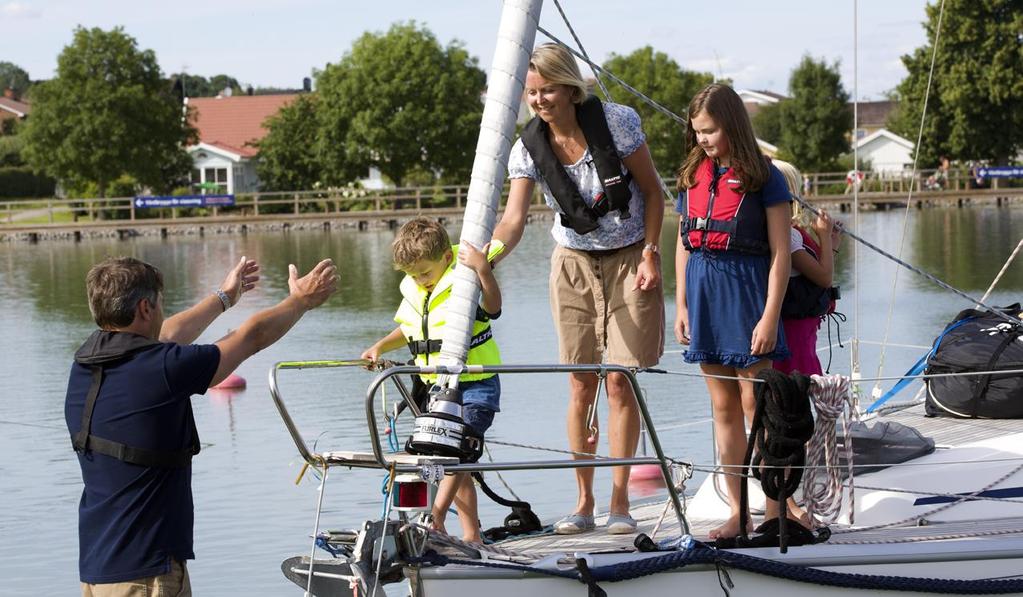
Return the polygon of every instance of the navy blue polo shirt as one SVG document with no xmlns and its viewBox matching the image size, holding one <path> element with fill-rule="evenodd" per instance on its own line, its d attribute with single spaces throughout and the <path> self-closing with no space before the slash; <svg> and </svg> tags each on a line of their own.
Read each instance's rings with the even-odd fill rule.
<svg viewBox="0 0 1023 597">
<path fill-rule="evenodd" d="M 164 574 L 170 571 L 170 559 L 193 560 L 193 509 L 190 466 L 178 469 L 154 468 L 126 463 L 113 457 L 89 451 L 78 456 L 85 485 L 79 507 L 80 581 L 87 583 L 111 583 Z M 165 342 L 137 352 L 133 357 L 104 367 L 104 377 L 91 425 L 93 435 L 143 449 L 178 451 L 191 446 L 190 396 L 205 393 L 219 364 L 220 350 L 214 345 L 180 345 Z M 91 384 L 91 370 L 75 362 L 70 371 L 65 410 L 67 425 L 72 437 L 80 430 L 86 395 Z"/>
</svg>

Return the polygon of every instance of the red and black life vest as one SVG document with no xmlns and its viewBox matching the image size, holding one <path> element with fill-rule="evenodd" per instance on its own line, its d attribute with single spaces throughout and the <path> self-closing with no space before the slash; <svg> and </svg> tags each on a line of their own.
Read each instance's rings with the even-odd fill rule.
<svg viewBox="0 0 1023 597">
<path fill-rule="evenodd" d="M 781 311 L 781 319 L 801 319 L 822 316 L 835 311 L 836 301 L 840 296 L 839 287 L 835 286 L 828 288 L 818 286 L 803 274 L 789 277 Z M 795 230 L 799 232 L 802 238 L 804 248 L 815 260 L 820 261 L 820 246 L 809 233 L 800 227 L 794 226 Z"/>
<path fill-rule="evenodd" d="M 707 158 L 697 167 L 695 184 L 686 191 L 684 201 L 684 216 L 680 225 L 680 234 L 685 248 L 690 251 L 702 249 L 761 255 L 770 255 L 765 208 L 758 200 L 746 200 L 747 194 L 740 191 L 741 182 L 731 167 L 722 174 L 718 173 L 713 161 Z"/>
<path fill-rule="evenodd" d="M 592 161 L 597 171 L 603 190 L 590 206 L 583 198 L 578 188 L 552 150 L 548 137 L 549 125 L 537 116 L 528 122 L 521 135 L 522 141 L 555 199 L 561 209 L 561 224 L 580 234 L 586 234 L 598 228 L 597 220 L 613 210 L 619 210 L 622 219 L 630 218 L 629 203 L 632 197 L 630 186 L 632 176 L 627 172 L 623 174 L 623 167 L 608 126 L 601 101 L 592 95 L 576 107 L 576 118 L 586 140 Z"/>
</svg>

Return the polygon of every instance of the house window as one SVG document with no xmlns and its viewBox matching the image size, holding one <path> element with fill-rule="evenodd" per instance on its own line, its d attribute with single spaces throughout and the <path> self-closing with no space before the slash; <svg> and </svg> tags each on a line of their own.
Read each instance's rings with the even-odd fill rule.
<svg viewBox="0 0 1023 597">
<path fill-rule="evenodd" d="M 867 134 L 867 130 L 860 128 L 856 130 L 856 139 L 860 139 L 864 138 Z"/>
<path fill-rule="evenodd" d="M 202 184 L 200 185 L 203 194 L 225 194 L 227 190 L 228 177 L 226 168 L 206 168 L 203 173 L 204 174 Z"/>
</svg>

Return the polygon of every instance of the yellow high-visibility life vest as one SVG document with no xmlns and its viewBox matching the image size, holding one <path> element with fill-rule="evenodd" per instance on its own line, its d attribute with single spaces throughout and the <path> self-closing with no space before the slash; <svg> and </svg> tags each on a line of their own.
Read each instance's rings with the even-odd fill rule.
<svg viewBox="0 0 1023 597">
<path fill-rule="evenodd" d="M 447 323 L 448 300 L 450 296 L 454 277 L 453 273 L 457 259 L 458 245 L 453 245 L 451 263 L 432 291 L 428 292 L 410 276 L 406 275 L 400 285 L 402 300 L 394 318 L 401 328 L 406 341 L 414 355 L 416 365 L 423 366 L 438 364 L 444 327 Z M 500 351 L 493 337 L 489 317 L 478 305 L 466 361 L 466 365 L 497 365 L 501 363 Z M 492 377 L 494 373 L 471 374 L 467 373 L 459 376 L 461 382 L 476 381 Z M 487 259 L 492 259 L 504 250 L 504 245 L 499 241 L 493 241 Z M 429 383 L 436 381 L 437 374 L 421 374 L 423 381 Z"/>
</svg>

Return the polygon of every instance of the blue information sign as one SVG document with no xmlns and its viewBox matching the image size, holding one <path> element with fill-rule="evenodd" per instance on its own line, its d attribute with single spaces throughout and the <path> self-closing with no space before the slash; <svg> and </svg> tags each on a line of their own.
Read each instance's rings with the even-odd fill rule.
<svg viewBox="0 0 1023 597">
<path fill-rule="evenodd" d="M 134 207 L 139 208 L 196 207 L 211 207 L 234 206 L 236 197 L 232 194 L 219 194 L 217 195 L 194 195 L 172 196 L 136 196 L 134 200 Z"/>
<path fill-rule="evenodd" d="M 1023 166 L 1003 166 L 1001 167 L 982 167 L 977 169 L 978 176 L 982 178 L 1023 178 Z"/>
</svg>

